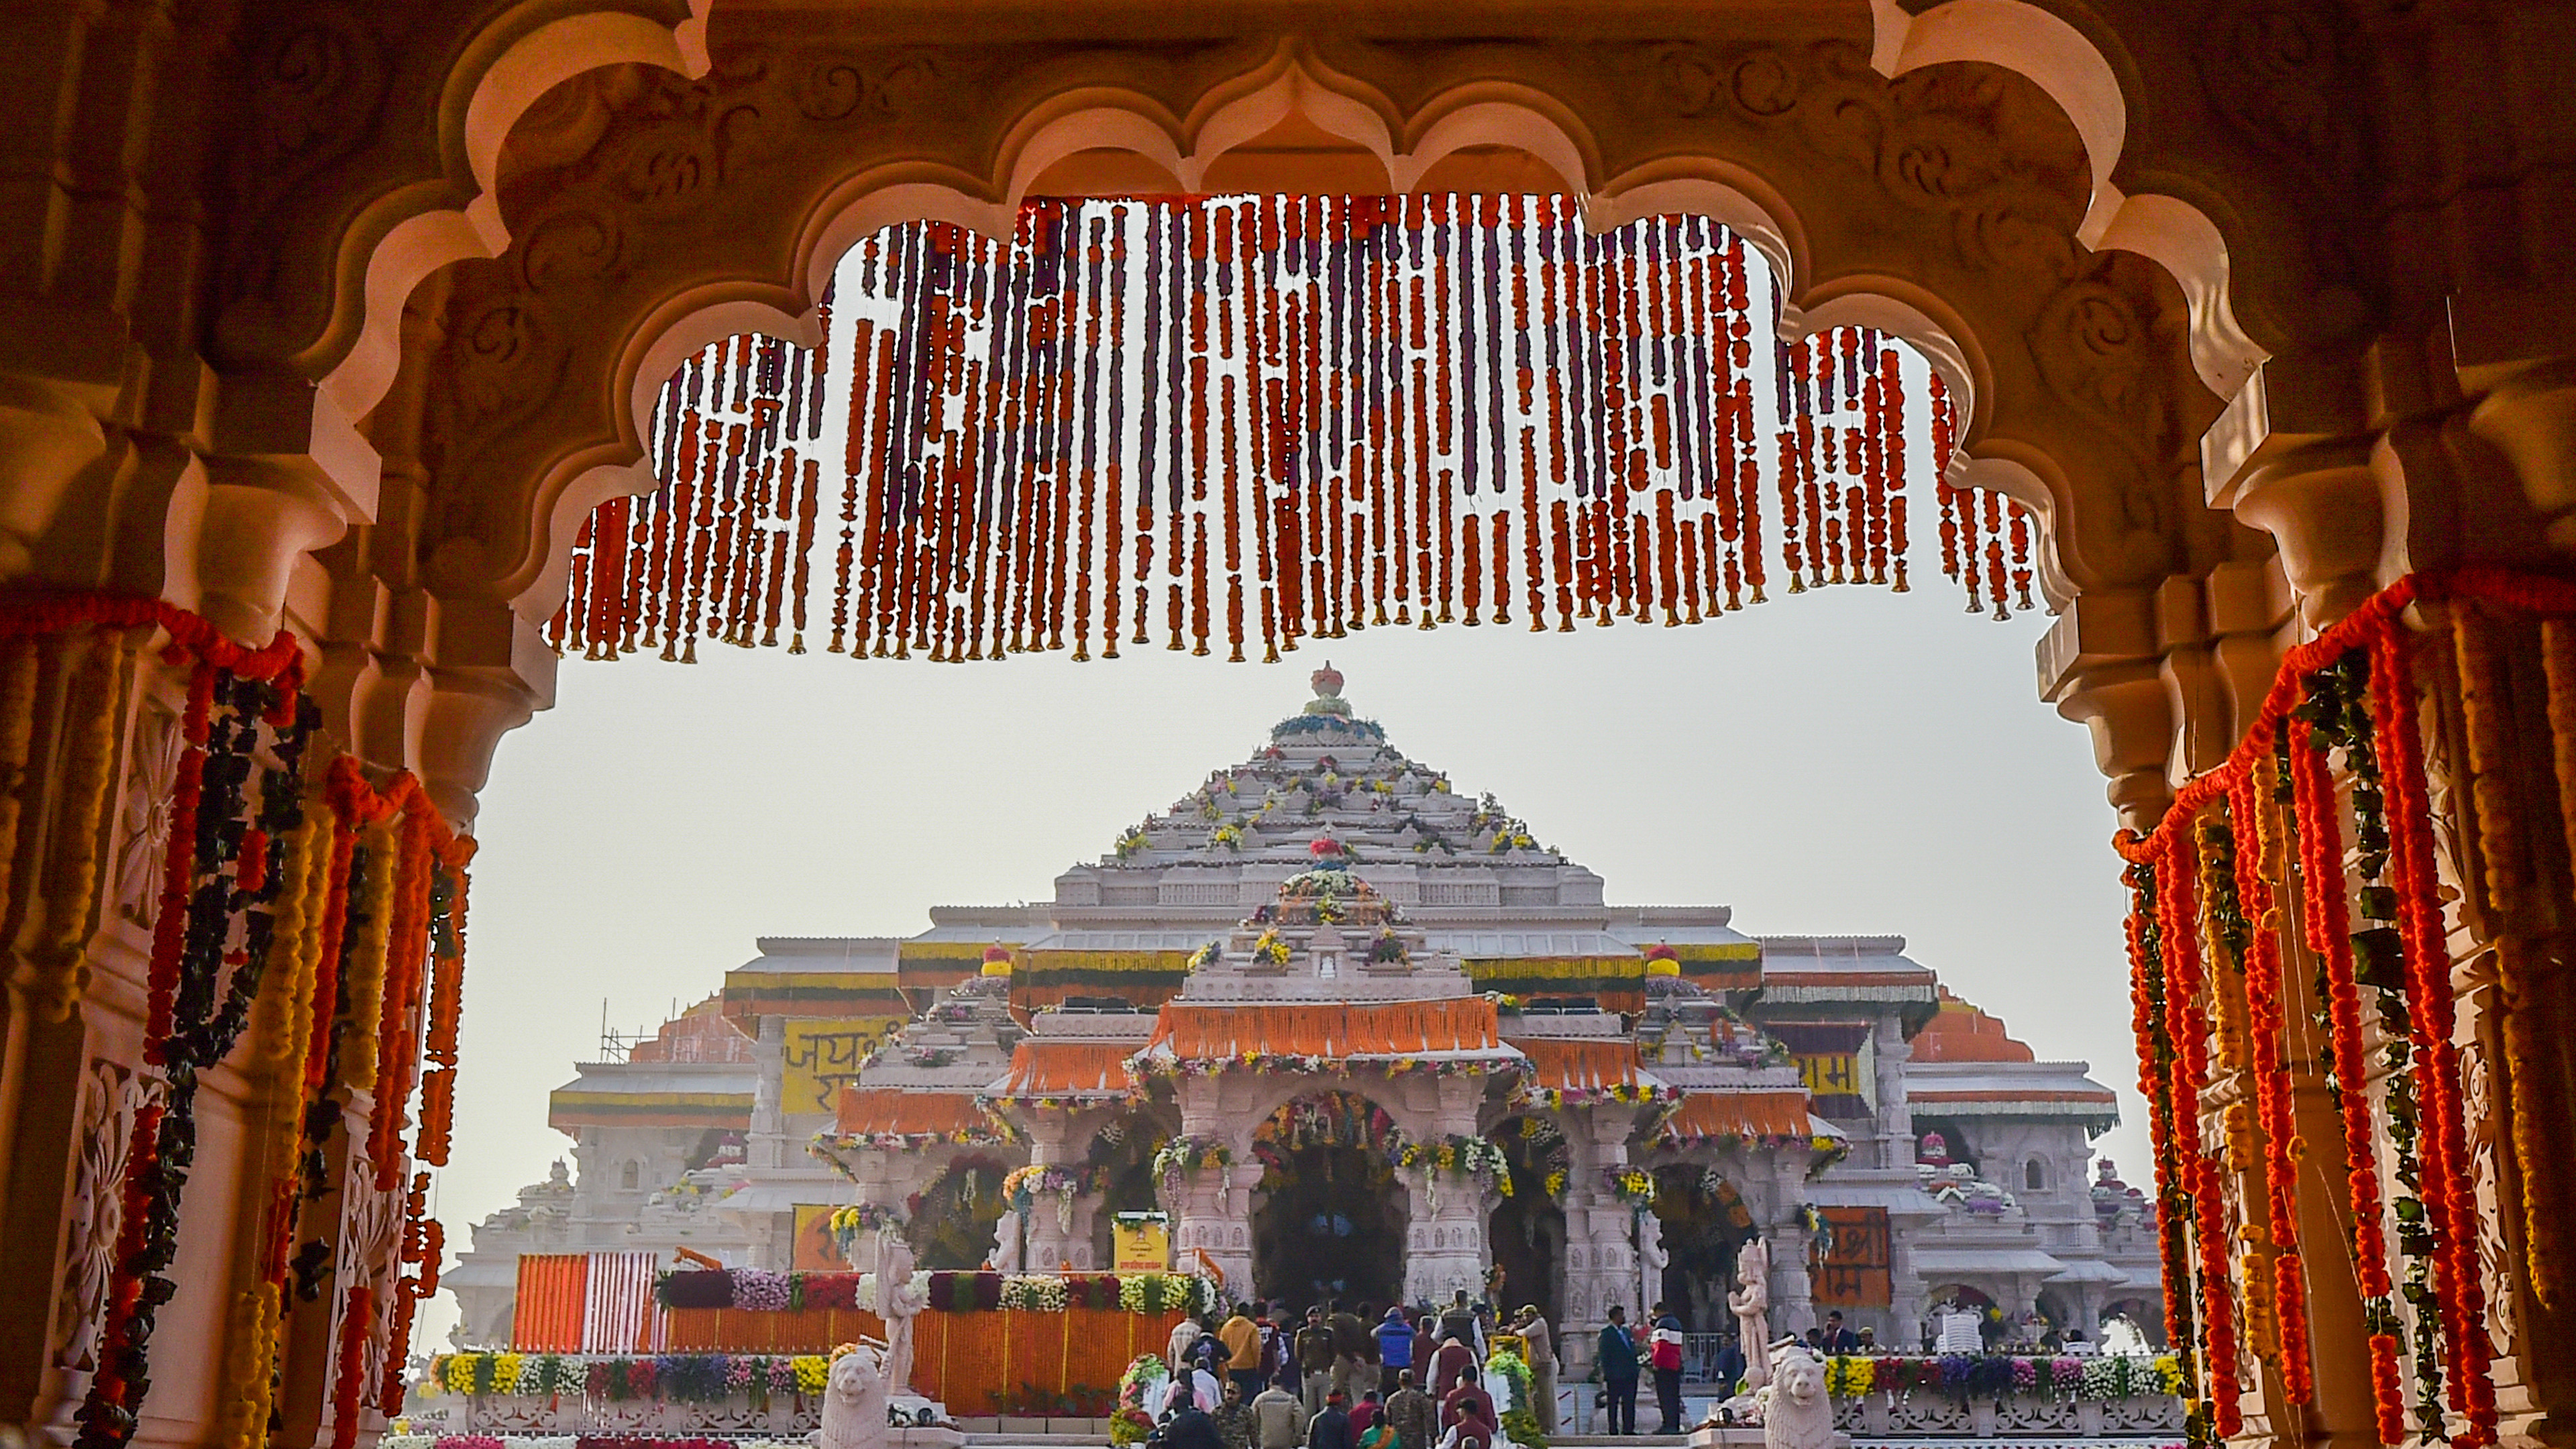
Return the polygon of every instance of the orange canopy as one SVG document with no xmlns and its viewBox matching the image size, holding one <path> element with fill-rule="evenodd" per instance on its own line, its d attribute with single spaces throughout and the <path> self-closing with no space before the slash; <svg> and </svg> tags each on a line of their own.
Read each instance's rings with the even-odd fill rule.
<svg viewBox="0 0 2576 1449">
<path fill-rule="evenodd" d="M 1534 1069 L 1526 1084 L 1527 1088 L 1580 1092 L 1602 1092 L 1614 1087 L 1639 1086 L 1639 1055 L 1635 1042 L 1624 1039 L 1515 1038 L 1511 1043 L 1529 1058 Z"/>
<path fill-rule="evenodd" d="M 1687 1097 L 1663 1129 L 1662 1140 L 1669 1145 L 1686 1145 L 1707 1140 L 1787 1138 L 1806 1138 L 1812 1134 L 1807 1098 L 1803 1091 L 1695 1093 Z"/>
<path fill-rule="evenodd" d="M 1449 1000 L 1379 1004 L 1216 1005 L 1165 1003 L 1149 1046 L 1166 1046 L 1176 1057 L 1209 1059 L 1250 1055 L 1344 1057 L 1355 1055 L 1411 1056 L 1432 1053 L 1502 1052 L 1496 1005 L 1482 996 Z"/>
<path fill-rule="evenodd" d="M 847 1137 L 886 1134 L 949 1136 L 964 1133 L 999 1134 L 997 1123 L 977 1105 L 969 1094 L 890 1088 L 863 1089 L 845 1086 L 839 1100 L 837 1119 L 838 1131 Z"/>
<path fill-rule="evenodd" d="M 1134 1086 L 1125 1064 L 1133 1049 L 1127 1043 L 1079 1041 L 1051 1041 L 1031 1037 L 1016 1044 L 1004 1095 L 1013 1098 L 1068 1095 L 1127 1094 Z"/>
</svg>

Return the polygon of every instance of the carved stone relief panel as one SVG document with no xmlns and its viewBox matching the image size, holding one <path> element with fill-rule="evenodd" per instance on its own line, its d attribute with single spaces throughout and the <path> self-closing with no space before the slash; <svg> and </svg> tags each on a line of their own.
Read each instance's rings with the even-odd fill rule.
<svg viewBox="0 0 2576 1449">
<path fill-rule="evenodd" d="M 54 1310 L 53 1362 L 66 1371 L 88 1373 L 95 1368 L 94 1353 L 105 1293 L 114 1265 L 116 1241 L 123 1225 L 126 1152 L 136 1115 L 158 1091 L 158 1085 L 117 1062 L 95 1057 L 82 1077 L 76 1118 L 79 1155 L 68 1216 L 66 1250 Z"/>
</svg>

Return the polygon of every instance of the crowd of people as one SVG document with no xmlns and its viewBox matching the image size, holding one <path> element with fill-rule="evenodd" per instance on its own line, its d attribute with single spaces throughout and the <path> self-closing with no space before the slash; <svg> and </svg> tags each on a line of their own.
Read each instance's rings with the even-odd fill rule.
<svg viewBox="0 0 2576 1449">
<path fill-rule="evenodd" d="M 1173 1373 L 1153 1410 L 1159 1449 L 1508 1449 L 1499 1407 L 1485 1385 L 1485 1366 L 1495 1337 L 1506 1332 L 1519 1336 L 1532 1377 L 1528 1406 L 1542 1434 L 1553 1434 L 1557 1359 L 1549 1325 L 1533 1304 L 1502 1324 L 1489 1304 L 1470 1303 L 1462 1290 L 1447 1308 L 1322 1304 L 1307 1309 L 1301 1321 L 1266 1302 L 1241 1303 L 1214 1325 L 1186 1317 L 1172 1332 L 1166 1360 Z"/>
</svg>

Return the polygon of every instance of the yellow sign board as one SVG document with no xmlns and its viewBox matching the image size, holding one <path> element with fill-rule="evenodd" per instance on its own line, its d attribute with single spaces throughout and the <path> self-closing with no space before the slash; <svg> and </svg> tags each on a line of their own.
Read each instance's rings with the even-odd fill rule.
<svg viewBox="0 0 2576 1449">
<path fill-rule="evenodd" d="M 1113 1224 L 1113 1247 L 1114 1271 L 1121 1274 L 1170 1271 L 1169 1221 L 1165 1214 L 1119 1214 Z"/>
<path fill-rule="evenodd" d="M 1862 1095 L 1862 1089 L 1855 1053 L 1801 1053 L 1794 1057 L 1804 1084 L 1810 1092 L 1819 1095 Z"/>
<path fill-rule="evenodd" d="M 795 1204 L 794 1209 L 794 1224 L 792 1270 L 804 1272 L 847 1272 L 850 1266 L 831 1228 L 830 1220 L 835 1209 L 829 1205 Z"/>
<path fill-rule="evenodd" d="M 837 1110 L 840 1088 L 857 1080 L 862 1063 L 902 1025 L 906 1018 L 892 1017 L 792 1019 L 785 1023 L 782 1064 L 782 1110 L 788 1114 L 830 1114 Z"/>
</svg>

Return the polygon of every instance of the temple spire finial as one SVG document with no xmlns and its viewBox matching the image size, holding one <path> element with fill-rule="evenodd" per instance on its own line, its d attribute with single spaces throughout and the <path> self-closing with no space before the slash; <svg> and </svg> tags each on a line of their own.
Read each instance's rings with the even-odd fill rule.
<svg viewBox="0 0 2576 1449">
<path fill-rule="evenodd" d="M 1316 697 L 1305 704 L 1303 712 L 1312 715 L 1348 716 L 1351 712 L 1349 704 L 1340 697 L 1345 677 L 1327 660 L 1323 667 L 1312 672 L 1310 676 L 1310 685 Z"/>
</svg>

